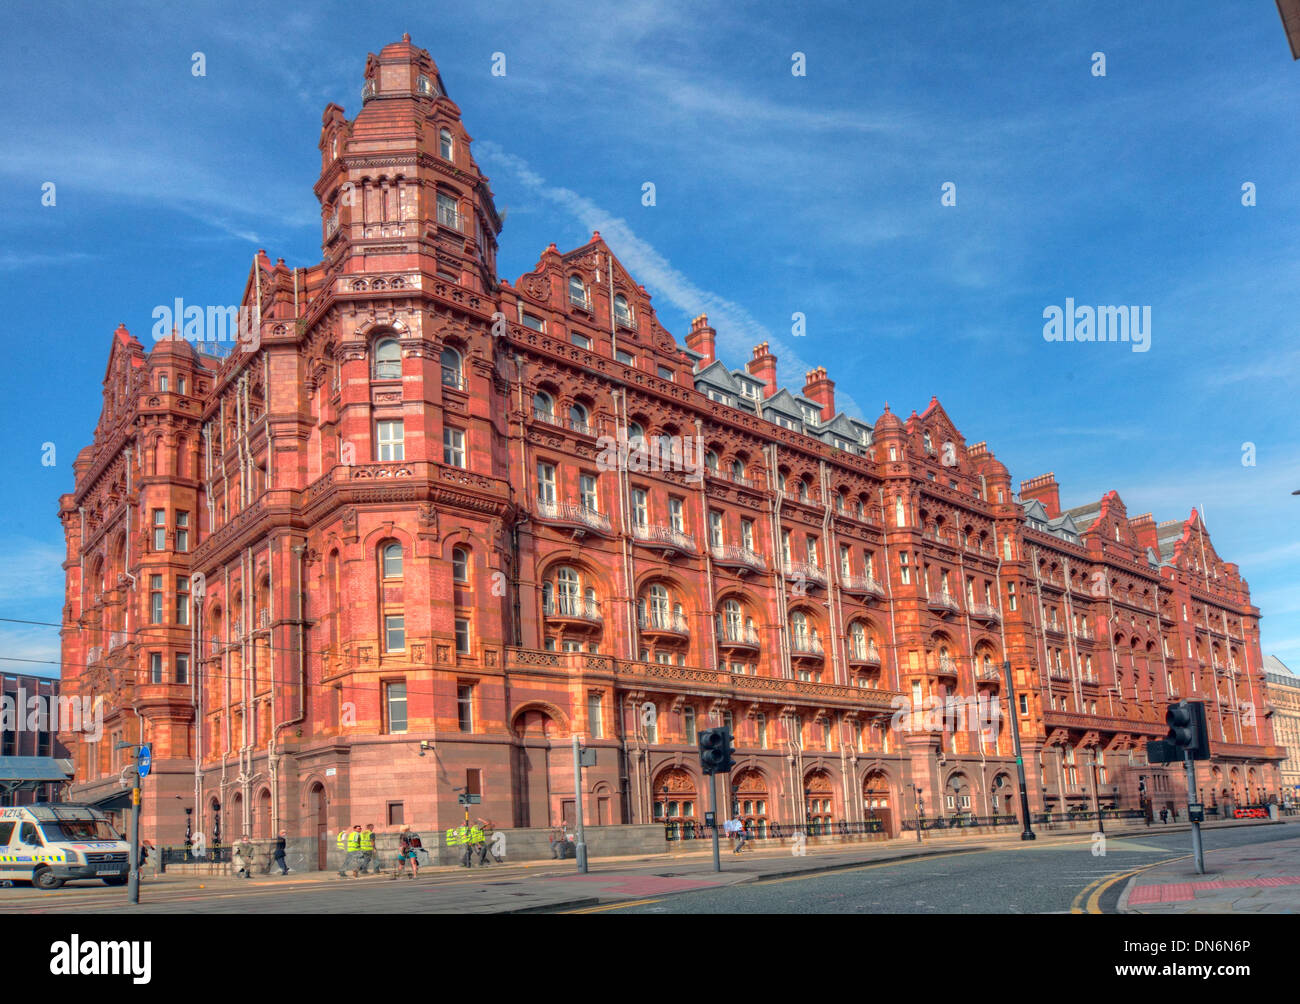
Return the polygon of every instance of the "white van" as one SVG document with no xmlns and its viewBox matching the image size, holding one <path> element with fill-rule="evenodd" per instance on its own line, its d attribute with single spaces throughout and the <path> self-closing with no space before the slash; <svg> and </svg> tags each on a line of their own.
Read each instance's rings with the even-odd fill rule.
<svg viewBox="0 0 1300 1004">
<path fill-rule="evenodd" d="M 101 879 L 108 885 L 123 885 L 129 880 L 130 846 L 112 827 L 104 813 L 94 808 L 56 803 L 44 803 L 18 807 L 0 808 L 0 880 L 29 881 L 39 889 L 54 890 L 68 880 Z"/>
</svg>

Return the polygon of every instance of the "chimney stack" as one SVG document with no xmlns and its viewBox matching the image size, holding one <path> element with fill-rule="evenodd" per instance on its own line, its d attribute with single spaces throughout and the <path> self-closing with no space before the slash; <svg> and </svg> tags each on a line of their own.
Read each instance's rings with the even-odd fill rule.
<svg viewBox="0 0 1300 1004">
<path fill-rule="evenodd" d="M 753 357 L 746 365 L 747 372 L 756 379 L 764 384 L 763 396 L 766 400 L 777 392 L 776 375 L 777 358 L 769 350 L 769 344 L 765 342 L 753 347 Z"/>
<path fill-rule="evenodd" d="M 1129 523 L 1138 540 L 1140 547 L 1149 548 L 1159 554 L 1157 527 L 1152 513 L 1147 513 L 1130 518 Z"/>
<path fill-rule="evenodd" d="M 710 364 L 716 359 L 715 351 L 716 331 L 710 326 L 706 315 L 702 314 L 692 320 L 690 330 L 686 336 L 685 341 L 688 348 L 700 354 L 702 358 L 700 362 L 701 368 Z"/>
<path fill-rule="evenodd" d="M 834 396 L 834 382 L 829 379 L 825 367 L 820 366 L 806 374 L 803 395 L 821 406 L 820 415 L 822 422 L 830 421 L 836 415 Z"/>
<path fill-rule="evenodd" d="M 1021 501 L 1036 499 L 1042 503 L 1046 511 L 1048 517 L 1054 519 L 1060 516 L 1059 487 L 1054 476 L 1054 471 L 1021 482 L 1020 489 Z"/>
</svg>

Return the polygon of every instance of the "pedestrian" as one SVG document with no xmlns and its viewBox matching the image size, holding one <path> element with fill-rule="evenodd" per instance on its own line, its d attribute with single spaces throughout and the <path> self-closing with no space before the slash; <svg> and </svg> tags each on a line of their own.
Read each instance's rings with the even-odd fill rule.
<svg viewBox="0 0 1300 1004">
<path fill-rule="evenodd" d="M 286 863 L 287 837 L 286 831 L 281 830 L 279 833 L 276 840 L 273 857 L 275 862 L 279 867 L 282 875 L 287 875 L 290 871 Z"/>
<path fill-rule="evenodd" d="M 480 817 L 476 820 L 482 840 L 478 845 L 479 861 L 480 866 L 486 866 L 495 828 L 493 822 Z M 493 854 L 493 858 L 497 863 L 501 863 L 502 859 Z"/>
<path fill-rule="evenodd" d="M 555 826 L 552 830 L 549 841 L 553 859 L 559 859 L 563 858 L 565 848 L 564 833 L 562 829 Z"/>
<path fill-rule="evenodd" d="M 737 817 L 735 821 L 736 825 L 737 853 L 742 853 L 747 844 L 748 836 L 744 820 Z"/>
<path fill-rule="evenodd" d="M 233 860 L 236 867 L 236 876 L 251 879 L 254 853 L 251 841 L 245 834 L 235 846 L 233 854 Z"/>
<path fill-rule="evenodd" d="M 481 837 L 481 832 L 477 826 L 471 826 L 467 823 L 460 828 L 459 839 L 464 848 L 461 865 L 467 868 L 472 868 L 474 849 L 478 837 Z"/>
<path fill-rule="evenodd" d="M 367 824 L 366 830 L 361 833 L 361 863 L 360 872 L 369 873 L 372 869 L 376 874 L 380 870 L 376 850 L 374 824 Z"/>
<path fill-rule="evenodd" d="M 399 845 L 398 864 L 393 876 L 395 880 L 400 872 L 404 872 L 408 861 L 410 866 L 410 877 L 413 879 L 418 877 L 419 860 L 418 853 L 422 847 L 422 843 L 418 834 L 414 833 L 409 825 L 404 824 L 401 828 L 399 834 Z"/>
<path fill-rule="evenodd" d="M 1168 809 L 1163 807 L 1160 811 L 1160 815 L 1162 824 L 1168 824 Z"/>
<path fill-rule="evenodd" d="M 359 877 L 359 870 L 361 859 L 362 828 L 360 824 L 355 824 L 350 831 L 345 831 L 344 835 L 346 839 L 346 856 L 343 873 L 350 872 L 353 878 Z"/>
<path fill-rule="evenodd" d="M 204 860 L 206 856 L 205 838 L 201 831 L 193 835 L 191 846 L 191 853 L 194 859 L 199 860 Z"/>
<path fill-rule="evenodd" d="M 346 877 L 346 872 L 348 861 L 347 847 L 349 834 L 348 828 L 346 826 L 337 833 L 336 844 L 340 859 L 340 867 L 338 873 L 339 877 Z"/>
</svg>

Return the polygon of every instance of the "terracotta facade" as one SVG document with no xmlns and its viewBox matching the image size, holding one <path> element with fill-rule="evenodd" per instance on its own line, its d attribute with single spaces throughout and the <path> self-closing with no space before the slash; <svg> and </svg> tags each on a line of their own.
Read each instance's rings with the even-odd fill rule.
<svg viewBox="0 0 1300 1004">
<path fill-rule="evenodd" d="M 573 812 L 572 733 L 598 751 L 583 787 L 592 823 L 699 822 L 708 805 L 693 741 L 698 729 L 730 723 L 739 749 L 735 772 L 720 781 L 719 810 L 734 806 L 760 834 L 768 824 L 881 819 L 890 832 L 916 816 L 1014 813 L 1018 797 L 1002 662 L 1011 661 L 1032 808 L 1136 807 L 1141 775 L 1157 805 L 1179 799 L 1179 772 L 1145 766 L 1143 742 L 1164 735 L 1164 703 L 1173 695 L 1210 700 L 1218 772 L 1238 771 L 1241 799 L 1274 793 L 1280 756 L 1264 715 L 1257 611 L 1235 566 L 1219 559 L 1196 514 L 1170 525 L 1128 515 L 1118 495 L 1062 515 L 1051 475 L 1013 486 L 985 443 L 968 444 L 936 400 L 904 421 L 887 410 L 871 425 L 838 414 L 826 370 L 814 370 L 798 396 L 775 387 L 776 356 L 760 345 L 744 371 L 724 372 L 707 318 L 696 318 L 683 346 L 658 323 L 649 295 L 598 236 L 564 254 L 553 245 L 513 284 L 495 275 L 499 216 L 458 111 L 427 53 L 402 40 L 367 58 L 361 112 L 326 108 L 320 137 L 323 261 L 303 269 L 257 254 L 239 302 L 255 314 L 254 330 L 225 356 L 199 351 L 187 321 L 148 351 L 122 326 L 113 335 L 95 441 L 78 455 L 75 491 L 60 500 L 68 547 L 64 643 L 65 690 L 105 696 L 108 737 L 152 743 L 155 775 L 146 786 L 144 835 L 168 845 L 182 842 L 189 808 L 206 833 L 331 837 L 346 821 L 441 830 L 460 821 L 459 790 L 481 793 L 480 813 L 502 826 L 545 826 Z M 1002 709 L 990 728 L 923 726 L 927 698 L 981 699 Z M 121 753 L 74 741 L 81 799 L 112 793 Z M 662 448 L 663 465 L 610 461 L 609 437 Z"/>
</svg>

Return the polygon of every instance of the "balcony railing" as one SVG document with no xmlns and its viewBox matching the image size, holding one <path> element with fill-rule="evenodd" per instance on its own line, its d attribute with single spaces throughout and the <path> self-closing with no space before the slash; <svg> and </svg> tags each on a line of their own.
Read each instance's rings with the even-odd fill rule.
<svg viewBox="0 0 1300 1004">
<path fill-rule="evenodd" d="M 109 640 L 108 649 L 110 653 L 116 649 L 126 644 L 127 638 L 127 634 L 125 630 L 111 632 Z"/>
<path fill-rule="evenodd" d="M 579 597 L 561 595 L 543 603 L 543 610 L 546 617 L 560 617 L 578 619 L 596 623 L 603 623 L 603 617 L 598 604 L 595 600 Z"/>
<path fill-rule="evenodd" d="M 652 609 L 639 612 L 638 623 L 642 630 L 666 632 L 681 635 L 689 635 L 689 630 L 684 616 L 679 613 Z"/>
<path fill-rule="evenodd" d="M 1066 669 L 1054 669 L 1049 670 L 1049 675 L 1052 680 L 1067 681 L 1074 680 L 1070 671 Z"/>
<path fill-rule="evenodd" d="M 633 524 L 632 532 L 635 538 L 641 541 L 677 550 L 694 551 L 696 547 L 694 536 L 669 526 L 653 524 Z"/>
<path fill-rule="evenodd" d="M 849 662 L 865 663 L 877 665 L 881 663 L 880 652 L 875 644 L 857 645 L 851 643 L 848 648 Z"/>
<path fill-rule="evenodd" d="M 576 419 L 570 418 L 567 423 L 568 428 L 573 431 L 586 436 L 594 437 L 598 434 L 596 428 L 586 423 Z"/>
<path fill-rule="evenodd" d="M 990 665 L 987 667 L 981 666 L 976 669 L 975 674 L 977 680 L 985 682 L 1001 682 L 1002 678 L 1002 672 L 1000 667 Z"/>
<path fill-rule="evenodd" d="M 765 483 L 759 479 L 735 473 L 729 470 L 706 468 L 707 477 L 728 481 L 748 488 L 760 489 L 765 487 Z"/>
<path fill-rule="evenodd" d="M 724 623 L 719 625 L 718 630 L 719 644 L 725 646 L 742 646 L 756 648 L 760 647 L 759 637 L 755 629 L 751 626 L 729 626 Z"/>
<path fill-rule="evenodd" d="M 993 621 L 1000 619 L 1000 614 L 997 608 L 991 604 L 983 603 L 971 603 L 969 606 L 970 614 L 977 619 Z"/>
<path fill-rule="evenodd" d="M 819 566 L 806 562 L 784 562 L 784 573 L 787 577 L 794 578 L 801 577 L 809 581 L 823 585 L 827 582 L 825 573 Z"/>
<path fill-rule="evenodd" d="M 958 665 L 955 659 L 945 656 L 938 658 L 936 669 L 937 675 L 944 676 L 956 677 L 959 672 Z"/>
<path fill-rule="evenodd" d="M 938 593 L 930 595 L 927 599 L 927 604 L 932 608 L 937 608 L 954 612 L 960 611 L 960 607 L 958 603 L 952 595 L 944 590 Z"/>
<path fill-rule="evenodd" d="M 97 663 L 103 660 L 103 646 L 93 646 L 88 649 L 87 656 L 87 661 L 88 665 Z"/>
<path fill-rule="evenodd" d="M 745 566 L 758 570 L 766 569 L 766 564 L 764 556 L 742 546 L 726 544 L 716 544 L 711 546 L 711 553 L 714 560 L 720 563 Z"/>
<path fill-rule="evenodd" d="M 884 596 L 884 590 L 882 586 L 874 577 L 866 575 L 841 574 L 840 579 L 841 588 L 853 592 L 869 593 L 880 596 Z"/>
<path fill-rule="evenodd" d="M 824 647 L 819 637 L 794 635 L 791 642 L 791 648 L 794 655 L 809 657 L 824 657 Z"/>
<path fill-rule="evenodd" d="M 587 506 L 575 503 L 561 502 L 539 498 L 537 501 L 538 513 L 542 518 L 580 524 L 604 532 L 610 532 L 609 516 Z"/>
</svg>

